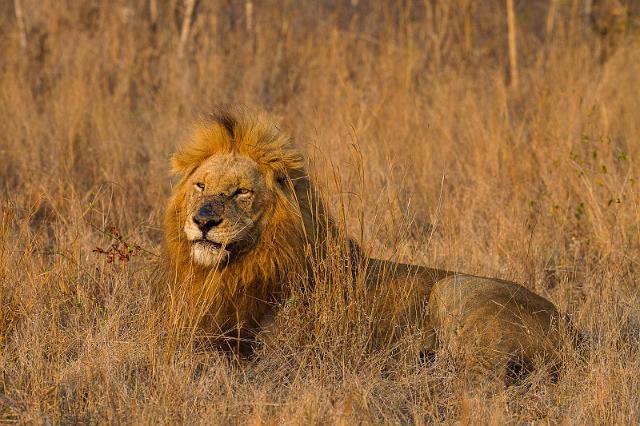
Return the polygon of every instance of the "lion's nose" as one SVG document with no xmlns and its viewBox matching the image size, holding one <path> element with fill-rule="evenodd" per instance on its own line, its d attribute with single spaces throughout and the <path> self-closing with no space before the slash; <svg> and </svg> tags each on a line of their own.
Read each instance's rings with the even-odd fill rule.
<svg viewBox="0 0 640 426">
<path fill-rule="evenodd" d="M 197 213 L 193 216 L 193 220 L 199 228 L 203 232 L 203 236 L 212 228 L 217 226 L 222 223 L 223 219 L 213 206 L 206 204 L 200 208 Z"/>
</svg>

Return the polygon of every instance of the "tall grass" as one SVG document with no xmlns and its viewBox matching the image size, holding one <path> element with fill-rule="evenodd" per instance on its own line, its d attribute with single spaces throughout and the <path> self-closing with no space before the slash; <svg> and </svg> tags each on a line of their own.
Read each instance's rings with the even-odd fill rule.
<svg viewBox="0 0 640 426">
<path fill-rule="evenodd" d="M 637 163 L 640 153 L 640 46 L 632 32 L 614 47 L 590 30 L 580 2 L 516 2 L 519 86 L 509 86 L 506 14 L 503 1 L 415 2 L 290 2 L 196 2 L 182 48 L 185 8 L 177 1 L 58 2 L 22 0 L 20 27 L 11 1 L 0 4 L 0 236 L 0 415 L 5 421 L 73 423 L 231 423 L 361 423 L 503 422 L 637 423 L 640 416 L 640 292 L 640 180 Z M 567 361 L 557 384 L 535 374 L 523 385 L 468 395 L 444 348 L 431 364 L 417 360 L 411 332 L 396 346 L 371 347 L 366 339 L 374 321 L 340 292 L 339 281 L 328 264 L 314 293 L 302 293 L 285 304 L 256 359 L 241 362 L 199 346 L 171 345 L 154 317 L 149 287 L 161 248 L 163 203 L 171 189 L 167 157 L 199 116 L 216 103 L 244 103 L 271 111 L 295 135 L 337 220 L 375 256 L 519 281 L 555 302 L 587 337 L 588 349 L 584 359 L 567 347 Z M 113 242 L 122 250 L 139 245 L 126 260 L 117 255 L 109 264 L 95 247 L 108 251 Z M 111 226 L 122 232 L 115 240 Z"/>
</svg>

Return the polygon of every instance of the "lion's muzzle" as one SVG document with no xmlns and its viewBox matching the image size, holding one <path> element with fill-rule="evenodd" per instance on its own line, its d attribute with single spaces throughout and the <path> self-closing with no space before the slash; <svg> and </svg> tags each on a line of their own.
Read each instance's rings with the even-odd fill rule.
<svg viewBox="0 0 640 426">
<path fill-rule="evenodd" d="M 206 236 L 209 230 L 220 225 L 223 221 L 224 206 L 225 204 L 224 195 L 217 195 L 219 196 L 210 197 L 203 202 L 193 217 L 193 221 L 201 231 L 203 236 Z"/>
</svg>

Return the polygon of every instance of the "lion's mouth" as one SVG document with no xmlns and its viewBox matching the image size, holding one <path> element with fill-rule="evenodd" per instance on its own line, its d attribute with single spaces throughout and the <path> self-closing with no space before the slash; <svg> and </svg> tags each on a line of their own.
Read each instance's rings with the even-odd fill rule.
<svg viewBox="0 0 640 426">
<path fill-rule="evenodd" d="M 209 240 L 205 239 L 196 239 L 198 240 L 193 240 L 192 243 L 195 244 L 201 245 L 219 250 L 223 248 L 223 244 Z"/>
<path fill-rule="evenodd" d="M 240 245 L 236 242 L 229 242 L 223 243 L 201 238 L 202 239 L 191 240 L 191 254 L 194 261 L 202 265 L 209 266 L 216 265 L 225 266 L 234 259 L 236 259 L 241 252 Z"/>
<path fill-rule="evenodd" d="M 199 239 L 191 241 L 195 245 L 201 245 L 201 247 L 205 247 L 209 249 L 213 249 L 217 251 L 225 251 L 228 253 L 234 253 L 238 251 L 239 247 L 237 243 L 233 242 L 221 243 L 213 241 L 206 239 Z"/>
</svg>

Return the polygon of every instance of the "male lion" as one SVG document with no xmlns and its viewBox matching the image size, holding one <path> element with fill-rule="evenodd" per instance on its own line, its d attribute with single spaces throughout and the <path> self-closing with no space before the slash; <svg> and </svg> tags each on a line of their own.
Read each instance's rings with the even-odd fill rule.
<svg viewBox="0 0 640 426">
<path fill-rule="evenodd" d="M 371 313 L 379 319 L 379 337 L 392 339 L 407 325 L 425 330 L 424 352 L 433 350 L 438 336 L 441 343 L 456 345 L 467 368 L 479 370 L 493 369 L 500 374 L 513 365 L 528 368 L 536 358 L 556 360 L 561 336 L 556 326 L 560 316 L 553 304 L 516 283 L 417 266 L 365 258 L 355 242 L 342 238 L 306 173 L 302 156 L 293 146 L 288 135 L 261 114 L 232 110 L 217 112 L 209 123 L 198 128 L 189 140 L 172 158 L 173 172 L 181 177 L 166 208 L 165 227 L 166 246 L 173 274 L 168 290 L 168 312 L 179 325 L 199 326 L 233 349 L 247 350 L 265 321 L 273 316 L 275 307 L 285 299 L 289 286 L 299 286 L 312 275 L 313 263 L 325 257 L 347 252 L 343 263 L 364 286 Z M 331 252 L 326 249 L 330 240 L 345 249 Z"/>
</svg>

